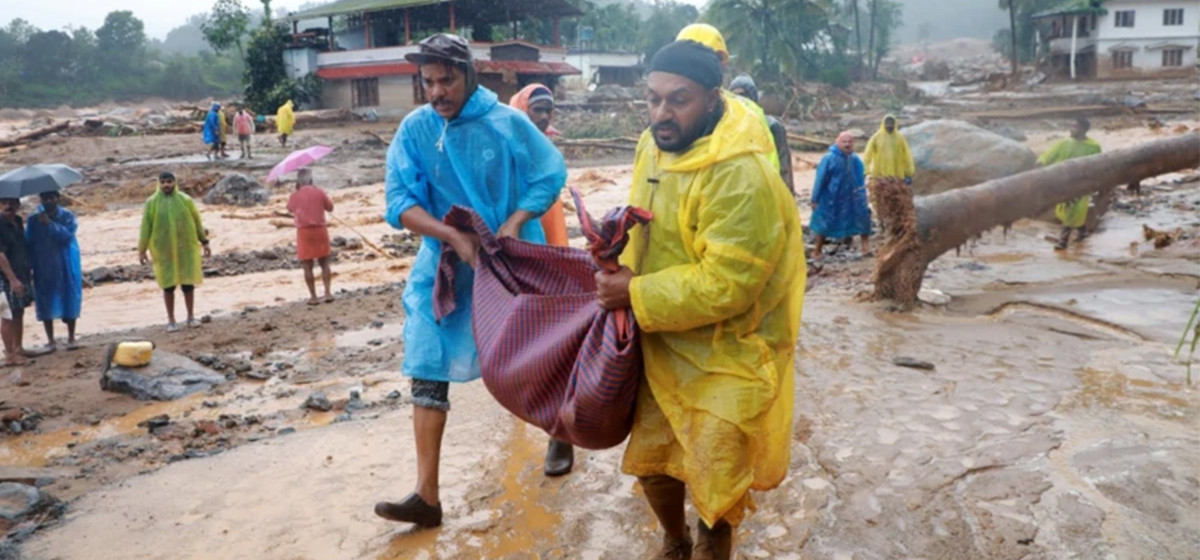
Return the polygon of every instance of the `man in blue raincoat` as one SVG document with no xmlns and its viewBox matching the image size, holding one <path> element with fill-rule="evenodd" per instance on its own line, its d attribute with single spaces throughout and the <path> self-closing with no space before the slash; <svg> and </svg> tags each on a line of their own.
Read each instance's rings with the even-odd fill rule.
<svg viewBox="0 0 1200 560">
<path fill-rule="evenodd" d="M 842 132 L 819 164 L 811 200 L 813 211 L 809 227 L 816 237 L 813 259 L 817 263 L 823 256 L 824 239 L 842 239 L 861 235 L 863 256 L 869 255 L 869 241 L 872 227 L 870 209 L 867 202 L 863 161 L 854 153 L 854 137 L 848 132 Z"/>
<path fill-rule="evenodd" d="M 73 213 L 59 206 L 60 195 L 57 190 L 40 194 L 41 205 L 36 213 L 27 222 L 25 234 L 32 266 L 34 285 L 34 297 L 37 318 L 43 323 L 51 351 L 57 348 L 54 333 L 54 320 L 61 320 L 65 323 L 68 331 L 67 347 L 70 351 L 76 347 L 75 333 L 76 321 L 80 314 L 83 288 L 80 251 L 76 238 L 77 224 Z"/>
<path fill-rule="evenodd" d="M 498 102 L 496 94 L 478 84 L 468 42 L 457 35 L 438 34 L 421 41 L 419 52 L 405 57 L 418 66 L 428 104 L 410 113 L 401 123 L 386 158 L 386 219 L 394 228 L 406 228 L 423 237 L 402 298 L 405 311 L 403 374 L 412 379 L 413 419 L 418 464 L 416 490 L 399 502 L 379 502 L 375 508 L 377 516 L 429 528 L 442 523 L 438 484 L 441 444 L 449 407 L 449 383 L 476 380 L 480 375 L 471 321 L 473 265 L 479 248 L 478 238 L 443 224 L 441 219 L 455 204 L 473 209 L 497 234 L 543 244 L 546 238 L 537 218 L 553 204 L 566 180 L 566 166 L 560 153 L 523 113 Z M 456 311 L 437 322 L 433 315 L 433 289 L 443 243 L 451 246 L 463 262 L 455 276 Z"/>
<path fill-rule="evenodd" d="M 221 145 L 221 120 L 224 118 L 220 111 L 220 104 L 214 101 L 206 117 L 202 131 L 204 143 L 209 146 L 206 156 L 211 160 L 220 157 Z"/>
</svg>

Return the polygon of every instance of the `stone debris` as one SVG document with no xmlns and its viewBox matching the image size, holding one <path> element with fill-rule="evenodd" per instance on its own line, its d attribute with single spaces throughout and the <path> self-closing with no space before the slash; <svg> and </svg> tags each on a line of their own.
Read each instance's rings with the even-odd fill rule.
<svg viewBox="0 0 1200 560">
<path fill-rule="evenodd" d="M 110 367 L 102 375 L 100 381 L 101 388 L 106 391 L 126 394 L 140 400 L 170 401 L 198 392 L 205 391 L 226 382 L 226 378 L 198 363 L 180 355 L 162 351 L 157 351 L 150 365 L 140 368 Z"/>
<path fill-rule="evenodd" d="M 231 173 L 226 175 L 210 189 L 203 199 L 206 204 L 223 204 L 248 207 L 268 204 L 272 192 L 256 179 L 243 173 Z"/>
</svg>

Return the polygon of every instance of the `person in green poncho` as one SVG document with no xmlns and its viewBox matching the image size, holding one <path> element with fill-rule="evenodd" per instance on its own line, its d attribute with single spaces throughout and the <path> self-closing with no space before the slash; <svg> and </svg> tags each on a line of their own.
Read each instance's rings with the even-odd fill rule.
<svg viewBox="0 0 1200 560">
<path fill-rule="evenodd" d="M 152 259 L 155 277 L 164 294 L 164 300 L 169 321 L 167 332 L 175 332 L 180 329 L 175 319 L 175 291 L 178 286 L 183 291 L 187 315 L 186 325 L 191 328 L 199 327 L 199 323 L 194 316 L 194 290 L 203 280 L 202 257 L 211 257 L 209 242 L 194 201 L 186 194 L 176 189 L 176 178 L 170 171 L 164 171 L 159 176 L 157 191 L 145 203 L 138 248 L 140 263 L 145 265 Z"/>
<path fill-rule="evenodd" d="M 1080 117 L 1071 131 L 1071 138 L 1065 139 L 1057 143 L 1039 157 L 1037 162 L 1041 166 L 1048 166 L 1075 158 L 1089 156 L 1101 153 L 1101 147 L 1097 142 L 1087 137 L 1090 126 L 1090 120 Z M 1071 230 L 1077 230 L 1077 241 L 1081 241 L 1086 235 L 1085 226 L 1091 199 L 1090 195 L 1058 204 L 1055 212 L 1063 227 L 1056 249 L 1065 250 L 1068 246 Z"/>
</svg>

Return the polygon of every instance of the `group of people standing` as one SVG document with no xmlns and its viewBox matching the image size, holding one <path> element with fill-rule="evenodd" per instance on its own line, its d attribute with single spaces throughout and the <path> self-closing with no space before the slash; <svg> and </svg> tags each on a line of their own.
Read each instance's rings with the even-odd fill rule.
<svg viewBox="0 0 1200 560">
<path fill-rule="evenodd" d="M 195 317 L 195 290 L 203 281 L 203 259 L 212 255 L 208 233 L 193 199 L 178 188 L 176 175 L 169 171 L 163 171 L 159 175 L 154 194 L 144 203 L 138 246 L 139 262 L 143 265 L 152 264 L 155 279 L 162 291 L 168 319 L 167 332 L 173 333 L 185 328 L 198 328 L 201 323 Z M 289 199 L 287 207 L 297 232 L 296 246 L 298 259 L 301 263 L 309 296 L 308 305 L 318 305 L 314 267 L 320 265 L 325 303 L 332 302 L 330 257 L 331 246 L 325 214 L 333 211 L 333 203 L 324 191 L 313 185 L 312 172 L 302 168 L 298 173 L 296 189 Z M 175 315 L 176 290 L 182 291 L 186 313 L 186 319 L 181 328 Z"/>
<path fill-rule="evenodd" d="M 654 212 L 654 221 L 631 231 L 620 271 L 597 273 L 597 304 L 607 309 L 631 308 L 641 331 L 644 373 L 622 471 L 636 476 L 665 533 L 660 559 L 731 559 L 733 530 L 754 507 L 750 491 L 772 489 L 782 481 L 789 465 L 793 391 L 793 361 L 805 286 L 802 230 L 790 190 L 781 173 L 781 160 L 771 126 L 755 102 L 722 89 L 724 48 L 714 49 L 692 36 L 721 37 L 711 26 L 691 26 L 651 59 L 647 88 L 650 127 L 642 134 L 634 159 L 634 180 L 628 203 Z M 417 475 L 414 491 L 398 501 L 377 503 L 377 516 L 427 527 L 440 525 L 439 460 L 450 404 L 450 383 L 473 381 L 481 376 L 472 331 L 472 266 L 480 249 L 478 237 L 443 224 L 441 219 L 455 204 L 474 210 L 497 235 L 538 243 L 565 243 L 565 221 L 553 209 L 567 178 L 564 158 L 549 140 L 554 99 L 548 87 L 531 84 L 506 105 L 478 82 L 468 42 L 457 35 L 437 34 L 424 40 L 408 60 L 418 66 L 428 104 L 410 113 L 401 124 L 386 156 L 386 221 L 423 237 L 402 298 L 405 310 L 403 374 L 411 378 Z M 455 284 L 455 311 L 440 320 L 434 319 L 433 290 L 441 253 L 446 246 L 461 258 Z M 545 474 L 560 475 L 570 471 L 574 452 L 566 442 L 549 442 Z M 689 493 L 700 518 L 694 538 L 683 507 Z"/>
<path fill-rule="evenodd" d="M 46 352 L 57 350 L 54 322 L 62 319 L 68 330 L 67 349 L 76 349 L 76 322 L 81 312 L 83 282 L 79 247 L 76 238 L 77 223 L 74 214 L 60 206 L 61 194 L 57 190 L 39 194 L 40 205 L 27 222 L 20 216 L 21 204 L 19 198 L 0 199 L 0 333 L 5 349 L 5 366 L 23 365 L 31 354 L 24 347 L 24 311 L 32 305 L 35 309 L 37 319 L 43 323 L 48 342 Z"/>
<path fill-rule="evenodd" d="M 202 129 L 203 142 L 208 146 L 206 157 L 211 160 L 228 158 L 227 147 L 227 136 L 231 125 L 228 117 L 219 102 L 214 102 L 207 113 Z M 240 150 L 239 159 L 252 159 L 252 140 L 257 127 L 256 118 L 245 105 L 239 106 L 232 119 L 232 127 L 237 137 Z M 294 103 L 289 99 L 278 109 L 275 121 L 281 147 L 286 147 L 288 139 L 293 133 L 295 124 Z"/>
</svg>

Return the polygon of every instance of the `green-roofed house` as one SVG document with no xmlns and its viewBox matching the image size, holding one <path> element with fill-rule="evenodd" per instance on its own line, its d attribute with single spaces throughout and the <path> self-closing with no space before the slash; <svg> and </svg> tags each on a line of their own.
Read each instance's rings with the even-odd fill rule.
<svg viewBox="0 0 1200 560">
<path fill-rule="evenodd" d="M 314 73 L 323 79 L 321 106 L 327 108 L 374 109 L 381 113 L 404 113 L 425 102 L 415 66 L 404 59 L 405 54 L 416 52 L 419 40 L 439 32 L 454 32 L 470 40 L 481 84 L 497 92 L 503 101 L 529 83 L 539 82 L 555 88 L 560 78 L 581 73 L 569 63 L 559 30 L 561 19 L 579 17 L 583 13 L 565 0 L 338 0 L 318 7 L 291 13 L 284 19 L 292 24 L 293 43 L 283 54 L 290 78 Z M 550 31 L 550 44 L 541 44 L 519 39 L 519 22 L 532 18 L 543 21 Z"/>
<path fill-rule="evenodd" d="M 1197 71 L 1197 51 L 1200 47 L 1200 0 L 1072 0 L 1057 7 L 1034 15 L 1040 37 L 1039 45 L 1047 47 L 1051 68 L 1055 73 L 1069 78 L 1182 77 L 1195 76 Z"/>
</svg>

